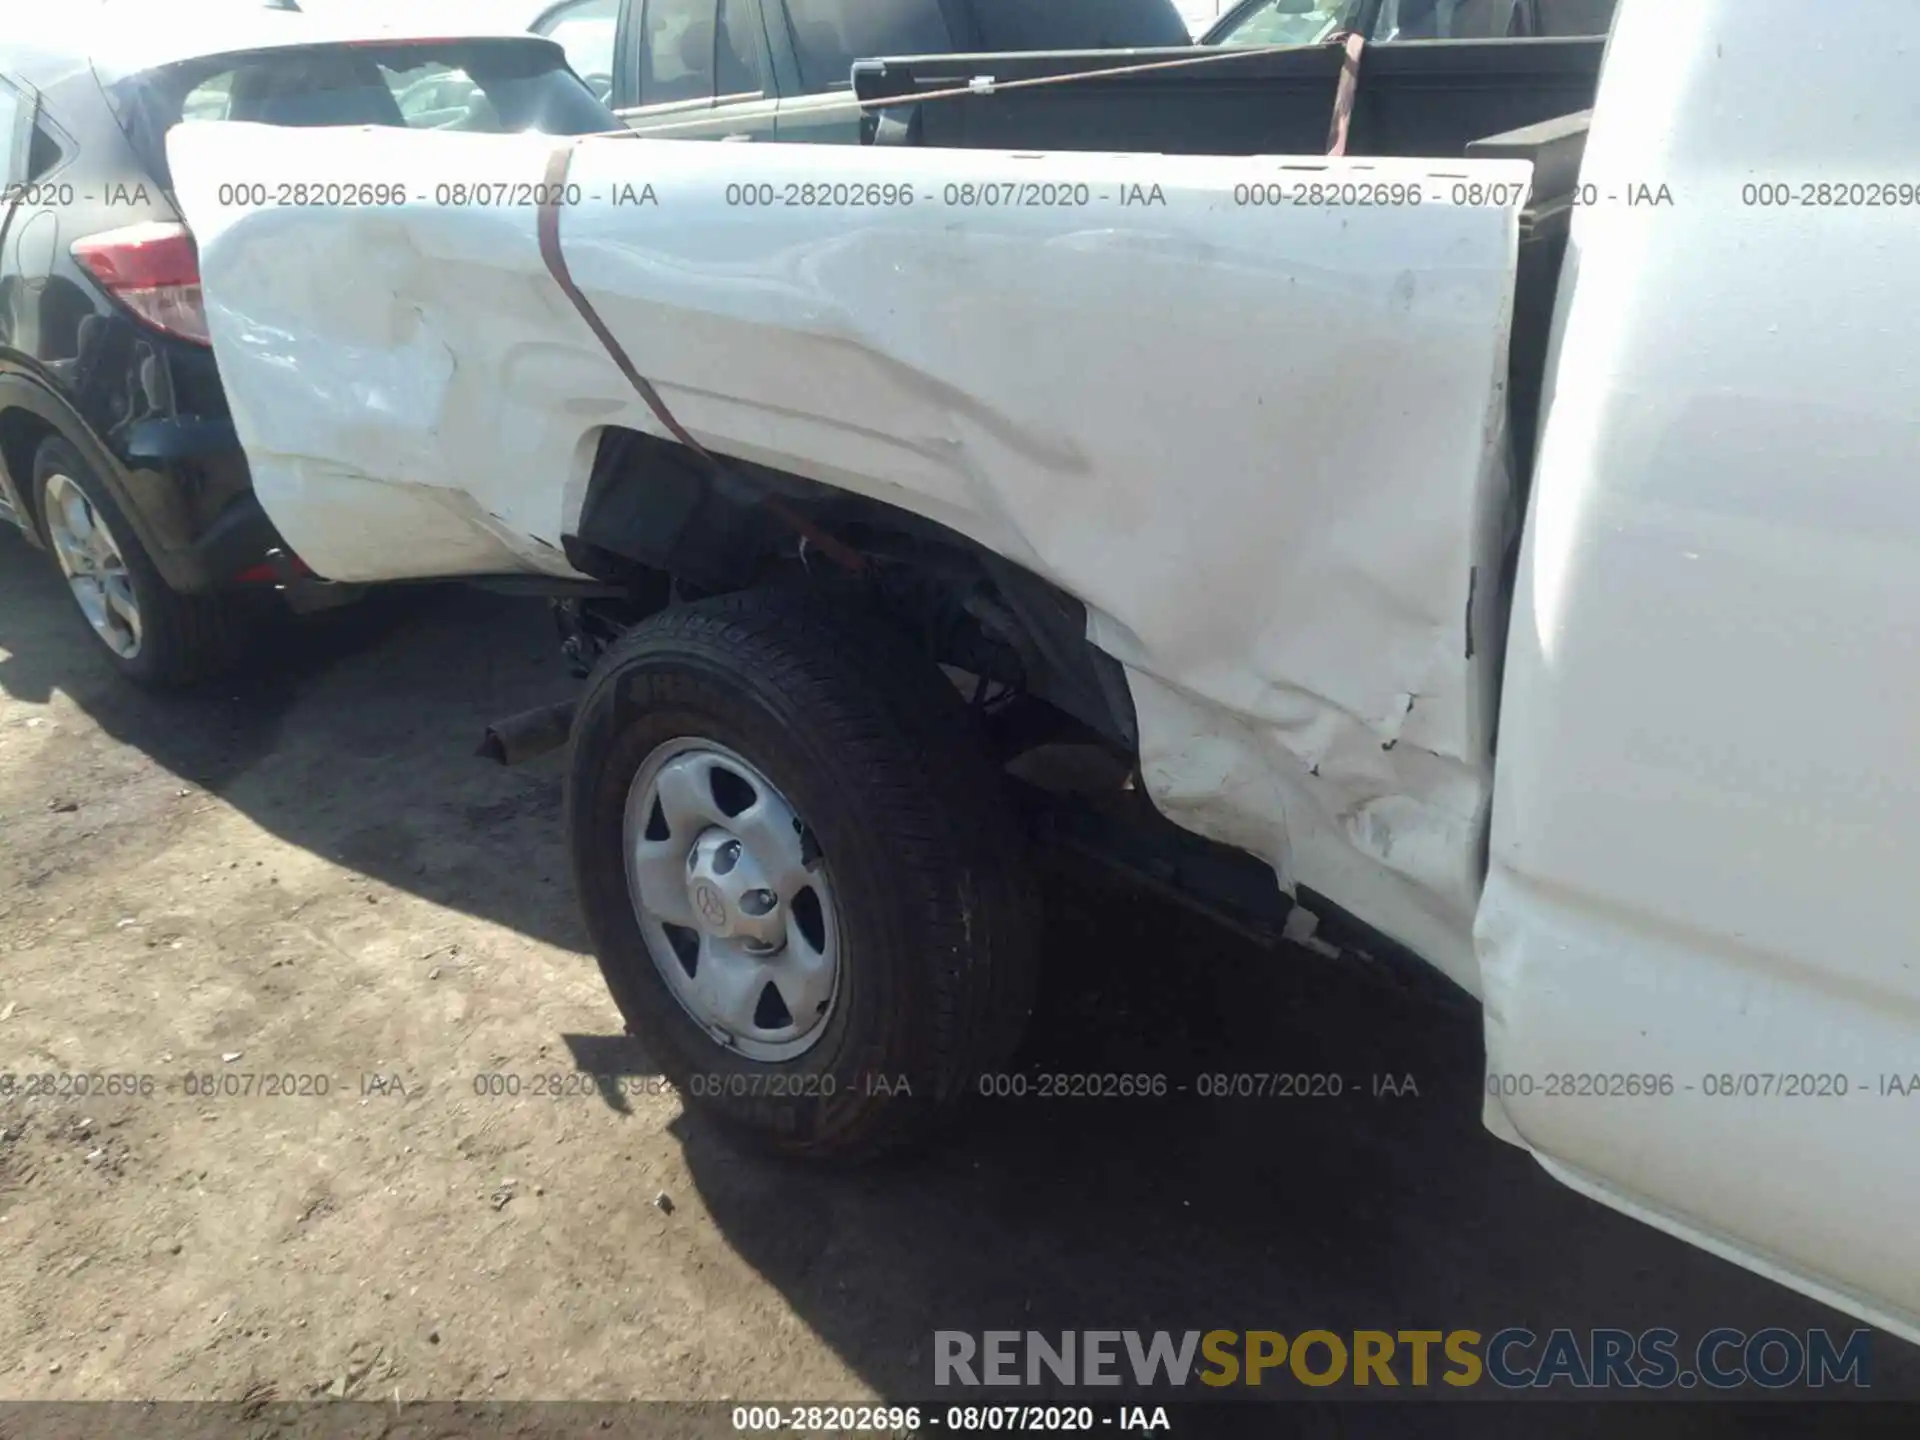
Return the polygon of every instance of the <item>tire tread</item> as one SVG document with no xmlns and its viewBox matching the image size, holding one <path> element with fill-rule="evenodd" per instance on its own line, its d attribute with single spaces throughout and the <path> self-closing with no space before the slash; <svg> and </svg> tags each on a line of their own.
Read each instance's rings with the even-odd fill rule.
<svg viewBox="0 0 1920 1440">
<path fill-rule="evenodd" d="M 965 705 L 939 669 L 890 628 L 839 600 L 806 592 L 750 591 L 691 604 L 656 615 L 611 646 L 590 678 L 580 707 L 583 715 L 603 703 L 606 689 L 649 658 L 694 652 L 722 658 L 785 696 L 820 741 L 848 759 L 847 773 L 858 775 L 859 803 L 886 835 L 901 886 L 925 921 L 931 982 L 926 1027 L 937 1105 L 912 1111 L 924 1122 L 950 1109 L 977 1075 L 1009 1060 L 1033 1004 L 1039 903 L 1019 824 L 1000 777 L 970 731 Z M 922 1138 L 929 1124 L 903 1126 L 875 1114 L 871 1134 L 836 1136 L 832 1149 L 869 1156 Z M 953 903 L 956 868 L 973 893 Z"/>
</svg>

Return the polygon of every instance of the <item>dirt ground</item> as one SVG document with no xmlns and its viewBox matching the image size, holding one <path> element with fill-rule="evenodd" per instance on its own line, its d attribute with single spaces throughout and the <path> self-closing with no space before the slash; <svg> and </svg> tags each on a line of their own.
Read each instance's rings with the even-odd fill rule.
<svg viewBox="0 0 1920 1440">
<path fill-rule="evenodd" d="M 1339 1101 L 977 1100 L 952 1144 L 920 1162 L 867 1173 L 819 1173 L 737 1154 L 655 1084 L 606 999 L 572 907 L 560 831 L 558 762 L 506 772 L 470 755 L 486 721 L 570 692 L 539 603 L 453 589 L 370 609 L 286 645 L 258 675 L 189 699 L 157 700 L 124 687 L 97 657 L 50 566 L 9 533 L 0 543 L 0 1087 L 0 1290 L 0 1398 L 850 1398 L 931 1396 L 934 1328 L 1327 1328 L 1840 1326 L 1851 1321 L 1572 1195 L 1479 1127 L 1479 1021 L 1471 1009 L 1390 989 L 1337 961 L 1260 950 L 1185 914 L 1069 877 L 1052 881 L 1047 991 L 1022 1063 L 1051 1071 L 1335 1070 L 1351 1079 Z M 35 1074 L 133 1077 L 132 1092 L 24 1097 Z M 1914 1390 L 1914 1351 L 1879 1337 L 1875 1383 Z M 1362 1078 L 1411 1076 L 1419 1093 L 1373 1100 Z"/>
</svg>

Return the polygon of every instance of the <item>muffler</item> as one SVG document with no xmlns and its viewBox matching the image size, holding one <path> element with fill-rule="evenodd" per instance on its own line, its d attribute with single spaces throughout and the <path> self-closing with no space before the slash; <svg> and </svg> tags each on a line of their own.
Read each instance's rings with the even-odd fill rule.
<svg viewBox="0 0 1920 1440">
<path fill-rule="evenodd" d="M 577 705 L 574 700 L 524 712 L 493 723 L 486 730 L 476 754 L 505 766 L 515 766 L 561 748 L 567 743 Z"/>
</svg>

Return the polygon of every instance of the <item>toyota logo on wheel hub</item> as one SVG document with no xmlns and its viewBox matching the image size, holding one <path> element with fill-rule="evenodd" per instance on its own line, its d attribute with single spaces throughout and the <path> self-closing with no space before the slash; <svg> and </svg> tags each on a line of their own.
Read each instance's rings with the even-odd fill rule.
<svg viewBox="0 0 1920 1440">
<path fill-rule="evenodd" d="M 728 919 L 725 900 L 716 887 L 705 882 L 694 885 L 692 898 L 696 910 L 709 927 L 718 930 L 724 927 Z"/>
</svg>

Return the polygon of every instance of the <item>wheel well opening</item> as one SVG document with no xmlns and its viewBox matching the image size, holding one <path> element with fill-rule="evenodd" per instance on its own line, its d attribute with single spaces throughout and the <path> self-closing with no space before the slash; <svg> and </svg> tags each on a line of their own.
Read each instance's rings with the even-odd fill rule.
<svg viewBox="0 0 1920 1440">
<path fill-rule="evenodd" d="M 724 458 L 718 479 L 678 443 L 615 427 L 604 433 L 575 533 L 563 537 L 568 557 L 580 571 L 628 589 L 635 608 L 646 612 L 670 601 L 776 584 L 840 590 L 912 638 L 935 661 L 1049 705 L 1132 755 L 1138 748 L 1131 694 L 1120 664 L 1088 642 L 1086 608 L 1062 589 L 949 527 L 889 503 L 750 462 Z M 862 568 L 855 574 L 821 548 L 820 537 L 858 555 Z"/>
<path fill-rule="evenodd" d="M 38 526 L 38 499 L 33 481 L 34 457 L 44 439 L 59 433 L 50 422 L 28 410 L 17 407 L 0 412 L 0 460 L 4 462 L 25 511 L 24 520 L 31 525 Z"/>
</svg>

